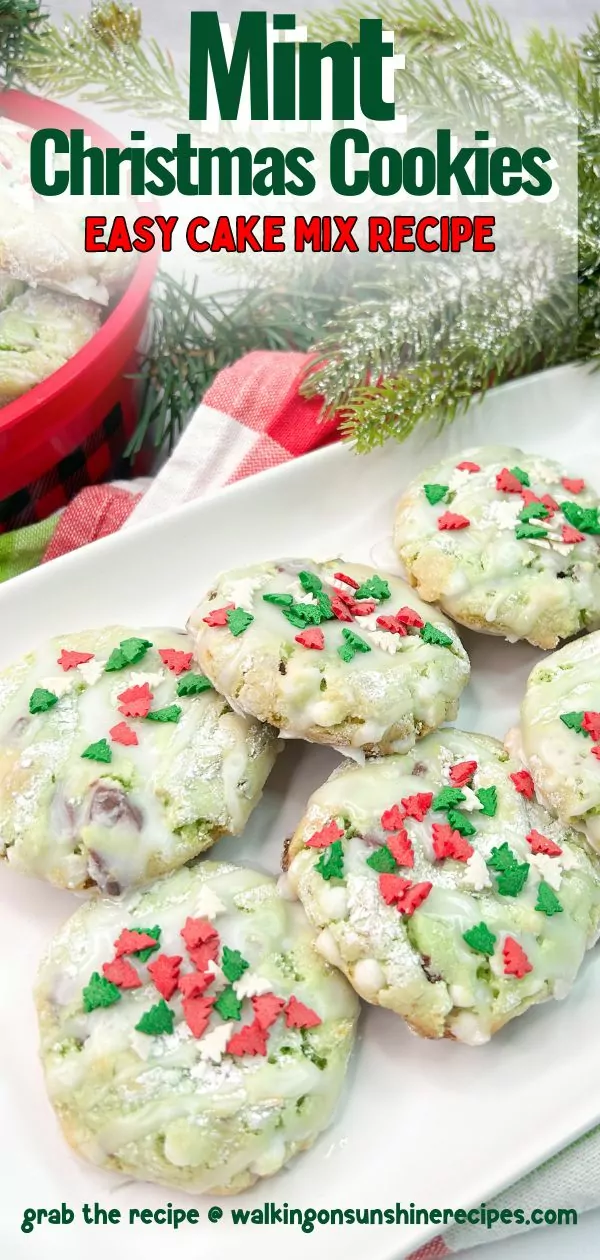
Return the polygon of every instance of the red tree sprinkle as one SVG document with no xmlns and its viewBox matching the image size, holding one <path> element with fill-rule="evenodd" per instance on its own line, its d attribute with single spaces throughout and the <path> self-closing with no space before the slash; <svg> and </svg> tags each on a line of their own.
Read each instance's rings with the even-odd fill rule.
<svg viewBox="0 0 600 1260">
<path fill-rule="evenodd" d="M 455 466 L 459 470 L 469 471 L 469 472 L 473 473 L 481 471 L 480 465 L 470 461 L 463 461 Z"/>
<path fill-rule="evenodd" d="M 534 794 L 534 784 L 530 773 L 526 770 L 510 773 L 510 778 L 517 792 L 529 799 L 533 798 Z"/>
<path fill-rule="evenodd" d="M 377 602 L 370 600 L 363 601 L 354 601 L 352 605 L 352 611 L 354 616 L 358 617 L 371 615 L 377 609 Z"/>
<path fill-rule="evenodd" d="M 572 544 L 584 541 L 585 539 L 585 535 L 573 526 L 566 524 L 562 526 L 562 541 L 567 544 Z"/>
<path fill-rule="evenodd" d="M 521 488 L 521 492 L 525 506 L 529 506 L 533 504 L 542 504 L 541 498 L 532 491 L 529 487 L 523 486 Z"/>
<path fill-rule="evenodd" d="M 350 587 L 355 590 L 359 589 L 360 583 L 353 578 L 341 572 L 337 572 L 333 575 L 335 580 L 343 582 Z"/>
<path fill-rule="evenodd" d="M 293 996 L 291 996 L 285 1008 L 285 1021 L 288 1028 L 306 1029 L 318 1026 L 322 1023 L 320 1018 L 315 1011 L 302 1003 Z"/>
<path fill-rule="evenodd" d="M 580 478 L 570 478 L 566 476 L 561 479 L 561 483 L 566 491 L 570 493 L 577 494 L 581 493 L 585 488 L 585 481 Z"/>
<path fill-rule="evenodd" d="M 401 622 L 407 626 L 417 628 L 422 628 L 424 625 L 424 621 L 415 610 L 408 606 L 403 606 L 396 615 Z"/>
<path fill-rule="evenodd" d="M 333 819 L 318 830 L 306 841 L 306 847 L 323 848 L 330 847 L 330 845 L 344 836 L 344 832 Z"/>
<path fill-rule="evenodd" d="M 190 670 L 193 658 L 193 653 L 169 648 L 158 649 L 158 653 L 164 665 L 174 674 L 179 675 Z"/>
<path fill-rule="evenodd" d="M 350 622 L 354 619 L 352 613 L 347 605 L 342 598 L 340 593 L 336 593 L 331 598 L 331 606 L 335 617 L 339 620 L 345 622 Z"/>
<path fill-rule="evenodd" d="M 178 978 L 178 988 L 185 998 L 196 998 L 202 996 L 215 978 L 213 973 L 207 971 L 203 972 L 199 972 L 180 974 Z"/>
<path fill-rule="evenodd" d="M 211 997 L 183 997 L 182 1004 L 183 1014 L 186 1023 L 195 1038 L 200 1038 L 207 1028 L 215 998 Z"/>
<path fill-rule="evenodd" d="M 477 761 L 474 760 L 458 763 L 452 767 L 449 772 L 449 778 L 452 785 L 459 787 L 465 786 L 473 777 L 477 769 Z"/>
<path fill-rule="evenodd" d="M 403 828 L 404 819 L 406 815 L 404 811 L 401 811 L 399 806 L 396 804 L 389 809 L 383 812 L 381 816 L 381 825 L 385 831 L 396 831 Z"/>
<path fill-rule="evenodd" d="M 63 648 L 57 662 L 65 672 L 89 661 L 93 659 L 95 653 L 88 653 L 68 650 Z"/>
<path fill-rule="evenodd" d="M 416 884 L 412 884 L 402 897 L 397 902 L 397 908 L 400 913 L 410 917 L 419 907 L 428 896 L 433 887 L 432 883 L 428 881 L 424 881 Z"/>
<path fill-rule="evenodd" d="M 212 627 L 224 627 L 228 625 L 227 618 L 227 612 L 236 606 L 232 603 L 211 611 L 203 620 L 207 624 Z"/>
<path fill-rule="evenodd" d="M 219 934 L 209 920 L 188 917 L 181 933 L 191 959 L 198 971 L 205 972 L 209 961 L 217 961 L 219 949 Z"/>
<path fill-rule="evenodd" d="M 503 468 L 496 476 L 496 490 L 508 493 L 522 494 L 523 487 L 521 483 L 515 475 L 510 472 L 507 468 Z"/>
<path fill-rule="evenodd" d="M 155 949 L 157 943 L 155 938 L 146 933 L 141 933 L 127 929 L 123 929 L 115 943 L 116 959 L 124 955 L 139 952 L 149 948 Z"/>
<path fill-rule="evenodd" d="M 422 822 L 431 805 L 433 798 L 433 793 L 418 793 L 409 797 L 402 799 L 401 803 L 407 817 L 409 817 Z"/>
<path fill-rule="evenodd" d="M 169 956 L 161 953 L 154 961 L 148 963 L 148 970 L 158 991 L 165 1000 L 169 1001 L 178 986 L 179 972 L 182 960 L 181 956 Z"/>
<path fill-rule="evenodd" d="M 389 905 L 394 904 L 400 900 L 411 886 L 409 880 L 393 874 L 383 873 L 379 875 L 379 889 L 384 900 Z"/>
<path fill-rule="evenodd" d="M 397 615 L 384 615 L 378 617 L 376 623 L 378 627 L 385 631 L 392 633 L 396 633 L 401 636 L 407 636 L 407 626 L 401 621 Z"/>
<path fill-rule="evenodd" d="M 256 1022 L 260 1028 L 266 1031 L 276 1020 L 283 1010 L 285 1006 L 285 1001 L 272 993 L 267 993 L 262 995 L 253 996 L 251 1002 Z"/>
<path fill-rule="evenodd" d="M 600 740 L 600 713 L 593 711 L 585 711 L 582 722 L 582 728 L 590 734 L 594 741 Z"/>
<path fill-rule="evenodd" d="M 123 691 L 118 697 L 119 702 L 118 709 L 125 717 L 146 717 L 149 711 L 154 697 L 147 682 L 141 685 L 135 685 Z"/>
<path fill-rule="evenodd" d="M 550 494 L 546 493 L 541 498 L 541 502 L 548 508 L 551 515 L 555 512 L 559 510 L 559 505 L 555 499 Z"/>
<path fill-rule="evenodd" d="M 562 853 L 562 849 L 558 844 L 535 829 L 532 829 L 525 838 L 534 854 L 542 853 L 551 856 L 557 856 Z"/>
<path fill-rule="evenodd" d="M 306 630 L 295 636 L 295 641 L 308 649 L 323 650 L 325 645 L 325 640 L 323 632 L 320 628 L 314 627 Z"/>
<path fill-rule="evenodd" d="M 523 978 L 526 974 L 532 971 L 532 965 L 523 949 L 514 938 L 507 935 L 503 948 L 504 973 L 508 975 L 512 975 L 519 979 Z"/>
<path fill-rule="evenodd" d="M 113 742 L 125 746 L 134 746 L 139 744 L 137 733 L 125 722 L 122 722 L 109 729 L 109 734 Z"/>
<path fill-rule="evenodd" d="M 102 970 L 104 977 L 121 989 L 133 989 L 141 986 L 142 982 L 136 970 L 133 965 L 123 958 L 118 958 L 110 962 L 103 964 Z"/>
<path fill-rule="evenodd" d="M 440 516 L 437 521 L 437 527 L 439 531 L 448 530 L 460 530 L 470 526 L 470 519 L 460 514 L 447 511 Z"/>
<path fill-rule="evenodd" d="M 260 1026 L 256 1019 L 250 1024 L 245 1026 L 231 1037 L 226 1047 L 227 1052 L 235 1056 L 254 1055 L 265 1055 L 267 1047 L 267 1038 L 264 1030 Z"/>
<path fill-rule="evenodd" d="M 449 824 L 440 824 L 434 823 L 432 827 L 433 847 L 436 858 L 440 860 L 451 858 L 461 861 L 467 861 L 473 854 L 474 850 L 469 841 L 457 831 L 452 829 Z"/>
<path fill-rule="evenodd" d="M 414 865 L 414 852 L 409 836 L 404 828 L 396 833 L 391 833 L 387 836 L 386 841 L 387 847 L 398 864 L 401 866 L 412 868 Z"/>
</svg>

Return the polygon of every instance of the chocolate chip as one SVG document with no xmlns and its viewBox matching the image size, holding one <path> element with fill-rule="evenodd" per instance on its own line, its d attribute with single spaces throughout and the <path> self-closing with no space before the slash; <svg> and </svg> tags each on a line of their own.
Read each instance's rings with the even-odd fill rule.
<svg viewBox="0 0 600 1260">
<path fill-rule="evenodd" d="M 369 847 L 378 848 L 382 846 L 385 842 L 380 835 L 367 834 L 360 837 L 362 843 Z"/>
<path fill-rule="evenodd" d="M 90 876 L 99 889 L 109 895 L 119 895 L 122 889 L 114 876 L 108 869 L 103 857 L 96 850 L 89 850 L 89 855 L 88 872 Z"/>
<path fill-rule="evenodd" d="M 416 762 L 411 773 L 414 776 L 424 776 L 427 772 L 427 767 L 425 763 L 421 762 Z"/>
<path fill-rule="evenodd" d="M 285 660 L 280 659 L 278 667 L 280 674 L 285 676 L 287 673 L 287 666 Z"/>
<path fill-rule="evenodd" d="M 128 824 L 137 831 L 141 831 L 143 824 L 143 815 L 140 809 L 131 802 L 123 789 L 116 784 L 100 782 L 96 785 L 89 803 L 89 820 L 111 828 L 122 822 Z"/>
<path fill-rule="evenodd" d="M 294 836 L 289 836 L 284 839 L 281 865 L 282 871 L 287 871 L 289 864 L 289 850 L 293 837 Z"/>
<path fill-rule="evenodd" d="M 431 960 L 430 956 L 424 955 L 422 958 L 421 965 L 429 983 L 436 983 L 442 981 L 442 976 L 435 972 L 429 970 Z"/>
</svg>

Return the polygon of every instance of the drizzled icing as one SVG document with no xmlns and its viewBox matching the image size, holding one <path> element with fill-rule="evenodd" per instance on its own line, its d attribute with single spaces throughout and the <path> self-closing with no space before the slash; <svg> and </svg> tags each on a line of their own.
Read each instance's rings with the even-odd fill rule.
<svg viewBox="0 0 600 1260">
<path fill-rule="evenodd" d="M 485 1041 L 497 1028 L 534 1002 L 566 992 L 577 974 L 585 949 L 595 941 L 600 919 L 600 880 L 584 840 L 551 819 L 537 802 L 518 793 L 510 776 L 517 769 L 496 739 L 446 729 L 424 739 L 412 753 L 372 761 L 362 768 L 344 765 L 314 794 L 290 847 L 289 883 L 295 888 L 313 924 L 328 934 L 322 944 L 365 998 L 397 1011 L 421 1035 Z M 342 852 L 342 875 L 336 880 L 323 880 L 316 865 L 324 850 L 309 846 L 309 838 L 333 820 L 344 829 L 344 839 L 336 841 Z M 534 829 L 562 850 L 552 877 L 557 892 L 548 887 L 543 863 L 535 860 L 527 839 Z M 391 826 L 403 828 L 410 842 L 409 866 L 372 858 L 385 850 Z M 464 937 L 481 924 L 494 937 L 492 978 L 484 960 Z M 507 972 L 502 961 L 507 936 L 514 940 L 532 965 L 523 975 Z M 496 787 L 496 812 L 464 812 L 468 792 L 487 791 Z M 467 762 L 477 763 L 469 785 L 458 790 L 466 799 L 460 802 L 451 783 L 451 766 Z M 358 963 L 375 963 L 384 976 L 376 992 L 370 979 L 363 990 L 362 979 L 368 971 Z M 335 915 L 330 914 L 332 889 L 344 891 Z M 471 1018 L 466 1023 L 456 1008 L 469 1007 Z M 509 947 L 510 958 L 521 957 L 516 947 Z M 461 819 L 470 821 L 466 840 Z"/>
<path fill-rule="evenodd" d="M 189 627 L 196 637 L 196 660 L 232 706 L 278 725 L 284 737 L 303 738 L 357 750 L 390 751 L 408 748 L 420 734 L 455 715 L 458 698 L 468 679 L 470 663 L 455 631 L 446 618 L 424 605 L 401 579 L 337 559 L 323 564 L 308 560 L 281 560 L 222 575 L 191 617 Z M 252 620 L 235 636 L 217 612 L 243 593 L 243 609 Z M 386 621 L 404 609 L 417 615 L 394 631 L 378 625 L 378 617 Z M 340 615 L 320 616 L 318 594 L 305 588 L 299 576 L 305 574 L 305 584 L 316 586 Z M 290 604 L 308 611 L 288 619 Z M 303 632 L 301 623 L 304 615 L 317 619 Z M 351 578 L 351 586 L 335 573 Z"/>
<path fill-rule="evenodd" d="M 515 639 L 524 638 L 541 647 L 550 647 L 581 629 L 600 625 L 600 540 L 596 533 L 572 530 L 585 508 L 597 509 L 599 501 L 593 490 L 566 479 L 577 491 L 564 488 L 564 469 L 552 461 L 530 456 L 516 448 L 488 447 L 466 452 L 480 468 L 456 473 L 456 459 L 449 459 L 427 470 L 404 494 L 398 508 L 394 539 L 397 552 L 424 599 L 438 601 L 446 612 L 460 623 Z M 440 531 L 438 524 L 442 510 L 446 509 L 469 520 L 468 528 Z M 449 487 L 444 501 L 430 504 L 423 487 L 432 482 Z"/>
<path fill-rule="evenodd" d="M 212 689 L 190 696 L 177 692 L 180 679 L 162 665 L 157 649 L 191 650 L 190 640 L 179 631 L 163 629 L 141 632 L 151 644 L 139 661 L 111 673 L 105 666 L 121 642 L 134 635 L 120 626 L 56 638 L 0 675 L 0 852 L 16 868 L 74 890 L 93 883 L 113 893 L 180 865 L 208 846 L 224 832 L 239 833 L 259 796 L 278 750 L 275 732 L 234 713 Z M 137 744 L 118 734 L 125 707 L 118 697 L 143 692 L 152 696 L 137 716 L 127 716 L 125 726 L 137 736 Z M 93 652 L 92 660 L 62 672 L 57 663 L 62 648 Z M 45 710 L 31 714 L 31 698 L 42 681 L 53 703 Z M 177 721 L 151 721 L 143 715 L 149 710 L 169 713 L 176 701 Z"/>
<path fill-rule="evenodd" d="M 568 726 L 562 718 L 571 711 L 594 712 L 600 710 L 600 631 L 570 643 L 535 666 L 529 677 L 521 710 L 520 751 L 534 779 L 539 797 L 567 823 L 583 830 L 596 849 L 600 850 L 600 762 L 592 751 L 596 743 L 591 734 L 578 730 L 579 722 Z"/>
<path fill-rule="evenodd" d="M 71 1141 L 91 1162 L 132 1175 L 201 1193 L 221 1188 L 239 1190 L 252 1183 L 269 1157 L 275 1171 L 328 1124 L 339 1094 L 352 1044 L 358 1003 L 343 978 L 326 967 L 312 948 L 312 933 L 300 907 L 283 900 L 270 877 L 223 863 L 206 862 L 182 870 L 146 890 L 130 893 L 117 902 L 101 898 L 80 908 L 57 935 L 41 968 L 36 996 L 41 1028 L 42 1056 L 50 1099 Z M 136 1026 L 159 999 L 146 967 L 133 960 L 142 983 L 110 1006 L 85 1012 L 81 999 L 82 987 L 101 966 L 124 930 L 160 923 L 160 951 L 168 956 L 186 954 L 181 925 L 198 920 L 207 904 L 223 906 L 215 922 L 220 940 L 249 963 L 241 1020 L 223 1020 L 213 1007 L 201 1036 L 194 1036 L 185 1019 L 184 996 L 176 990 L 167 1003 L 173 1014 L 173 1031 L 159 1036 L 136 1031 Z M 231 1038 L 262 1012 L 268 1054 L 257 1057 L 236 1056 L 226 1050 Z M 279 1013 L 277 999 L 267 1019 L 260 997 L 250 995 L 257 988 L 276 995 L 290 1010 L 289 1018 Z M 291 997 L 321 1018 L 317 1026 L 296 1027 L 298 1008 Z M 230 959 L 223 948 L 221 961 L 231 974 Z M 222 969 L 216 963 L 209 970 L 216 975 Z"/>
</svg>

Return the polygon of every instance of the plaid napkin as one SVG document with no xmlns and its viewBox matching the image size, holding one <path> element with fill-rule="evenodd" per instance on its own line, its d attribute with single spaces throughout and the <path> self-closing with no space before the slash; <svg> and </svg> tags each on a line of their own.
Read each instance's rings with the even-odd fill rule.
<svg viewBox="0 0 600 1260">
<path fill-rule="evenodd" d="M 47 561 L 119 529 L 129 520 L 133 523 L 152 518 L 186 502 L 215 492 L 221 486 L 278 465 L 336 439 L 337 425 L 336 419 L 319 421 L 322 405 L 319 399 L 302 400 L 297 388 L 309 357 L 298 353 L 253 352 L 218 375 L 167 464 L 141 496 L 137 483 L 91 487 L 81 491 L 59 517 L 43 559 Z"/>
<path fill-rule="evenodd" d="M 81 491 L 60 516 L 0 538 L 0 580 L 20 573 L 40 562 L 49 560 L 113 532 L 127 524 L 148 519 L 258 471 L 278 465 L 336 439 L 336 420 L 319 421 L 320 400 L 303 400 L 297 390 L 308 356 L 293 353 L 253 352 L 219 374 L 195 414 L 170 460 L 148 486 L 137 483 L 91 487 Z M 573 1207 L 580 1213 L 600 1205 L 600 1131 L 597 1127 L 489 1202 L 487 1207 L 523 1207 L 527 1219 L 534 1208 Z M 412 1260 L 434 1260 L 535 1227 L 497 1224 L 491 1232 L 483 1226 L 455 1226 L 414 1253 Z"/>
</svg>

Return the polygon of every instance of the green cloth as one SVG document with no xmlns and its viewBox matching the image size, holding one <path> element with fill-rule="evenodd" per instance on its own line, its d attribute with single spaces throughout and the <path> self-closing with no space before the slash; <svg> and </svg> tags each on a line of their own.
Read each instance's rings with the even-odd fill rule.
<svg viewBox="0 0 600 1260">
<path fill-rule="evenodd" d="M 0 534 L 0 582 L 19 575 L 37 566 L 40 562 L 53 536 L 59 516 L 58 512 L 45 520 L 12 532 Z"/>
</svg>

